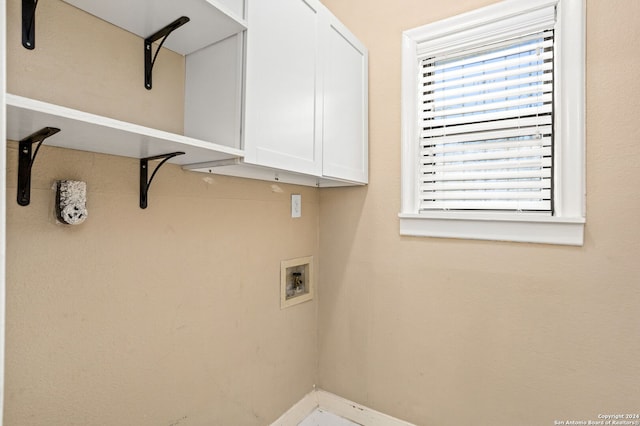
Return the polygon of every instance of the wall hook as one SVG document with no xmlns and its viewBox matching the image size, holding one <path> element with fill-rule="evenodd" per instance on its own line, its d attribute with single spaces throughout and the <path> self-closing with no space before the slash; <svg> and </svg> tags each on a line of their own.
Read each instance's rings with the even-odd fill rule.
<svg viewBox="0 0 640 426">
<path fill-rule="evenodd" d="M 190 17 L 182 16 L 155 33 L 144 40 L 145 79 L 145 88 L 150 91 L 152 87 L 152 72 L 155 61 L 163 45 L 170 33 L 190 21 Z M 152 43 L 153 43 L 162 37 L 162 39 L 152 59 Z"/>
<path fill-rule="evenodd" d="M 31 170 L 38 152 L 44 140 L 60 131 L 60 129 L 51 127 L 45 127 L 38 131 L 23 139 L 19 143 L 17 201 L 20 206 L 27 206 L 30 202 Z M 32 156 L 32 147 L 33 143 L 38 143 L 38 144 Z"/>
<path fill-rule="evenodd" d="M 33 50 L 35 47 L 35 16 L 38 0 L 22 0 L 22 44 L 26 49 Z"/>
<path fill-rule="evenodd" d="M 185 152 L 175 152 L 171 153 L 160 155 L 140 159 L 140 209 L 146 209 L 148 192 L 152 181 L 160 167 L 171 158 L 185 154 Z M 163 159 L 156 167 L 151 175 L 150 179 L 147 180 L 148 172 L 148 161 L 157 160 L 159 159 Z"/>
</svg>

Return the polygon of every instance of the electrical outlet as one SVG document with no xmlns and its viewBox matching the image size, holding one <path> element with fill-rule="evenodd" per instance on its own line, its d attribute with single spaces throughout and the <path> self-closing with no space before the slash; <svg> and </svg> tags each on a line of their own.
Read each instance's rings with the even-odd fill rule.
<svg viewBox="0 0 640 426">
<path fill-rule="evenodd" d="M 291 217 L 294 218 L 300 218 L 301 216 L 301 194 L 292 194 L 291 197 Z"/>
</svg>

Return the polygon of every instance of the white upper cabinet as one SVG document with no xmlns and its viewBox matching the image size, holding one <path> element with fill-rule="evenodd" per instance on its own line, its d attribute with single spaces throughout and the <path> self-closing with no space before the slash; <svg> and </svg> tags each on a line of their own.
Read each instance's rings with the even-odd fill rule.
<svg viewBox="0 0 640 426">
<path fill-rule="evenodd" d="M 155 156 L 167 151 L 185 151 L 186 155 L 170 160 L 186 169 L 259 179 L 320 186 L 336 186 L 366 184 L 368 177 L 367 49 L 317 0 L 63 0 L 68 3 L 145 39 L 184 15 L 191 19 L 167 37 L 163 46 L 185 55 L 186 69 L 184 108 L 184 134 L 172 134 L 18 96 L 8 96 L 7 131 L 12 138 L 20 138 L 53 123 L 63 127 L 67 137 L 52 139 L 48 144 L 71 148 L 134 157 Z M 138 60 L 143 61 L 142 48 Z M 130 77 L 142 79 L 142 74 Z"/>
<path fill-rule="evenodd" d="M 367 50 L 320 2 L 313 0 L 249 0 L 247 12 L 248 29 L 247 34 L 244 145 L 246 163 L 300 173 L 358 183 L 366 183 L 368 175 L 367 96 Z"/>
<path fill-rule="evenodd" d="M 363 183 L 368 182 L 368 54 L 366 49 L 332 14 L 328 14 L 323 27 L 322 59 L 323 69 L 323 107 L 322 111 L 323 147 L 323 176 Z"/>
<path fill-rule="evenodd" d="M 319 25 L 321 4 L 313 0 L 248 0 L 247 20 L 250 24 L 247 34 L 245 116 L 244 150 L 247 163 L 314 175 L 321 175 L 321 128 L 317 113 L 321 108 L 321 95 L 316 91 L 321 82 L 319 71 Z"/>
</svg>

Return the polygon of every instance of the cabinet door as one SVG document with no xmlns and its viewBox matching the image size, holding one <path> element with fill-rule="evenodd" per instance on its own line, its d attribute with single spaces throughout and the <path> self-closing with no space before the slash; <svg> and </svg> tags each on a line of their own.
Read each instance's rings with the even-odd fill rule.
<svg viewBox="0 0 640 426">
<path fill-rule="evenodd" d="M 314 0 L 249 0 L 247 8 L 247 52 L 246 67 L 244 147 L 245 162 L 314 175 L 321 175 L 321 128 L 319 124 L 319 115 L 321 108 L 319 66 L 319 17 L 322 5 Z"/>
<path fill-rule="evenodd" d="M 323 27 L 322 48 L 323 78 L 323 176 L 363 183 L 368 183 L 368 51 L 332 14 L 328 13 Z"/>
</svg>

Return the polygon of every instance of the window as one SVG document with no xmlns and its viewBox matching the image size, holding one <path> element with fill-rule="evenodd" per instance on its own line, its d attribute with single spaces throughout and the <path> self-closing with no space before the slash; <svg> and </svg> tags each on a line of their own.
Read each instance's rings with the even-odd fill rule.
<svg viewBox="0 0 640 426">
<path fill-rule="evenodd" d="M 502 43 L 486 46 L 481 51 L 463 52 L 454 58 L 434 56 L 422 59 L 422 98 L 419 107 L 420 121 L 420 210 L 479 210 L 552 212 L 551 181 L 553 98 L 552 66 L 553 62 L 553 31 L 546 31 Z"/>
<path fill-rule="evenodd" d="M 579 245 L 583 244 L 584 210 L 584 7 L 582 0 L 508 0 L 482 9 L 407 31 L 403 35 L 403 123 L 402 208 L 400 215 L 400 233 L 405 235 L 485 239 Z"/>
</svg>

